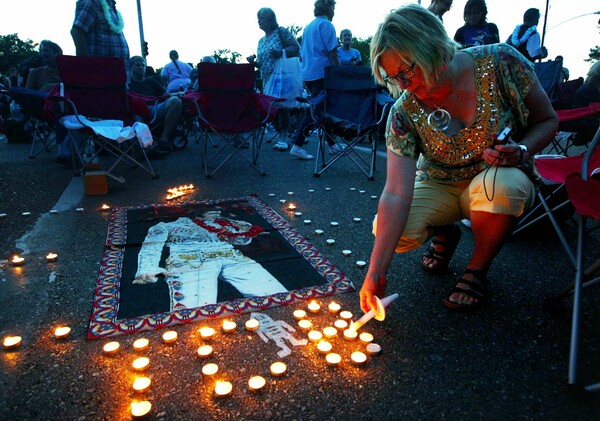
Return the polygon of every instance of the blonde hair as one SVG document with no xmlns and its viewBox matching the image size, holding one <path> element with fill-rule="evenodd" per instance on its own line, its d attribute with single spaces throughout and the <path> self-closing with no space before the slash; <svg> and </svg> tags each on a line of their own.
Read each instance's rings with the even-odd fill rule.
<svg viewBox="0 0 600 421">
<path fill-rule="evenodd" d="M 585 79 L 585 84 L 600 84 L 600 61 L 596 61 L 591 67 L 587 74 L 586 81 Z"/>
<path fill-rule="evenodd" d="M 385 85 L 381 71 L 380 62 L 382 54 L 387 51 L 391 51 L 409 60 L 413 60 L 422 71 L 425 83 L 429 88 L 433 85 L 443 66 L 451 61 L 459 46 L 456 42 L 449 37 L 440 19 L 426 9 L 416 4 L 408 4 L 390 12 L 379 26 L 371 41 L 370 54 L 373 73 L 379 84 Z"/>
</svg>

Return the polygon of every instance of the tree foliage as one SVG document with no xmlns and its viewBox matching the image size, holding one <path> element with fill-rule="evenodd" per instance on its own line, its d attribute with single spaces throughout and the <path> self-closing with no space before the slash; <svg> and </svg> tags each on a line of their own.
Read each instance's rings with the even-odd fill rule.
<svg viewBox="0 0 600 421">
<path fill-rule="evenodd" d="M 0 73 L 6 72 L 9 68 L 13 67 L 17 68 L 25 60 L 34 58 L 38 56 L 38 44 L 28 39 L 24 41 L 19 38 L 16 34 L 10 34 L 8 35 L 0 35 Z"/>
<path fill-rule="evenodd" d="M 370 46 L 372 37 L 370 36 L 366 39 L 354 38 L 352 43 L 352 47 L 358 50 L 361 54 L 362 60 L 363 65 L 370 66 Z"/>
<path fill-rule="evenodd" d="M 240 53 L 226 49 L 221 49 L 213 52 L 213 56 L 217 63 L 229 63 L 233 64 L 237 63 L 242 56 Z"/>
</svg>

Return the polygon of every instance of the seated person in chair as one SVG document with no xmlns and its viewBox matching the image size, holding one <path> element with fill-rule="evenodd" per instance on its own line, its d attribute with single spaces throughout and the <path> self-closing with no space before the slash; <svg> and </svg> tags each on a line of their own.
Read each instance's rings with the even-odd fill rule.
<svg viewBox="0 0 600 421">
<path fill-rule="evenodd" d="M 176 96 L 172 96 L 155 106 L 151 104 L 149 107 L 158 121 L 163 123 L 163 129 L 158 141 L 160 148 L 166 149 L 170 149 L 170 143 L 169 138 L 171 134 L 177 127 L 182 115 L 182 100 Z M 146 61 L 140 56 L 135 56 L 130 58 L 131 79 L 129 90 L 145 96 L 158 97 L 168 94 L 158 80 L 154 78 L 146 79 Z"/>
<path fill-rule="evenodd" d="M 63 54 L 61 47 L 52 41 L 44 40 L 40 42 L 40 54 L 44 62 L 44 66 L 31 69 L 26 80 L 26 88 L 43 92 L 48 93 L 61 81 L 58 73 L 56 57 Z"/>
</svg>

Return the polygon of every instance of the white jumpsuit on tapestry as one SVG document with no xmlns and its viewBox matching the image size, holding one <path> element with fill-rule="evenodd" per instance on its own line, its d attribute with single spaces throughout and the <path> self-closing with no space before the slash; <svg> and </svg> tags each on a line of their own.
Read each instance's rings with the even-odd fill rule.
<svg viewBox="0 0 600 421">
<path fill-rule="evenodd" d="M 258 263 L 244 255 L 231 244 L 246 245 L 263 230 L 244 221 L 236 221 L 224 218 L 200 219 L 192 220 L 186 217 L 181 217 L 175 221 L 167 223 L 161 222 L 150 228 L 138 256 L 138 269 L 133 284 L 143 284 L 157 281 L 156 274 L 164 274 L 170 293 L 171 311 L 180 308 L 193 308 L 217 303 L 218 283 L 219 278 L 229 283 L 246 297 L 270 295 L 288 291 L 283 285 Z M 165 246 L 169 248 L 169 253 L 164 268 L 159 267 L 162 251 Z"/>
</svg>

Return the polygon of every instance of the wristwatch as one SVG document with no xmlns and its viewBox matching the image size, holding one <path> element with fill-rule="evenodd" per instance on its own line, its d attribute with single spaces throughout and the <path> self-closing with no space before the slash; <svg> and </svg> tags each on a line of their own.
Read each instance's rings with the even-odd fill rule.
<svg viewBox="0 0 600 421">
<path fill-rule="evenodd" d="M 530 158 L 530 155 L 529 150 L 527 146 L 523 144 L 519 144 L 520 152 L 520 162 L 518 163 L 522 163 L 526 161 Z"/>
</svg>

